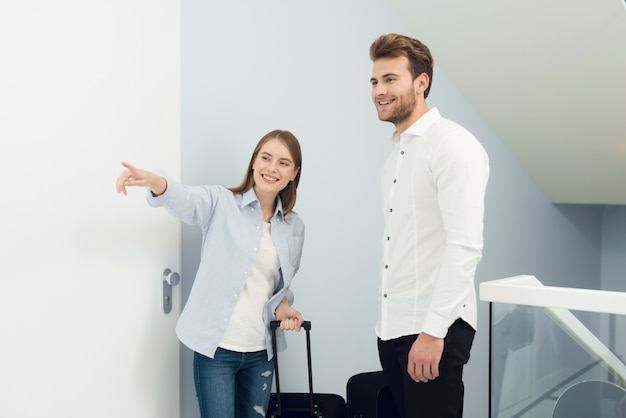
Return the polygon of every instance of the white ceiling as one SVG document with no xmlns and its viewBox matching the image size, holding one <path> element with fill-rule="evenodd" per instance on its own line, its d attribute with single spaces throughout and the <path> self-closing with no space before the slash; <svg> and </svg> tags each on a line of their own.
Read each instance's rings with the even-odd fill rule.
<svg viewBox="0 0 626 418">
<path fill-rule="evenodd" d="M 626 48 L 626 0 L 529 0 L 525 1 L 497 0 L 452 1 L 448 0 L 388 0 L 412 30 L 413 35 L 430 47 L 437 65 L 455 83 L 547 196 L 553 203 L 598 204 L 626 204 Z"/>
</svg>

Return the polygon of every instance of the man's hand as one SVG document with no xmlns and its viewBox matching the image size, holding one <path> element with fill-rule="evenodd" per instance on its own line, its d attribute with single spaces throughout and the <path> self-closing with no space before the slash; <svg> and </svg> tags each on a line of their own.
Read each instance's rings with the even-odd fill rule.
<svg viewBox="0 0 626 418">
<path fill-rule="evenodd" d="M 415 382 L 426 382 L 433 380 L 439 376 L 439 364 L 442 356 L 444 345 L 444 340 L 422 332 L 420 333 L 410 349 L 408 357 L 408 374 Z"/>
</svg>

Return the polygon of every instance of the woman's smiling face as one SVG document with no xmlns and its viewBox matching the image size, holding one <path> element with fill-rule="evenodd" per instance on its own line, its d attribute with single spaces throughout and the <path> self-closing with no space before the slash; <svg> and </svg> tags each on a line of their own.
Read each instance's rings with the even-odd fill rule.
<svg viewBox="0 0 626 418">
<path fill-rule="evenodd" d="M 288 148 L 284 145 L 280 139 L 274 138 L 263 144 L 256 157 L 253 164 L 254 189 L 257 195 L 262 194 L 272 194 L 274 197 L 287 186 L 289 182 L 294 180 L 298 172 Z"/>
</svg>

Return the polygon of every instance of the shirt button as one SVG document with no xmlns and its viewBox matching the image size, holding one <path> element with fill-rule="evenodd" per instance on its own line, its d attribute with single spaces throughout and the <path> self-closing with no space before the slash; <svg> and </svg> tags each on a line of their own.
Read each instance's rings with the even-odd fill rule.
<svg viewBox="0 0 626 418">
<path fill-rule="evenodd" d="M 396 183 L 397 181 L 397 179 L 393 179 L 393 183 Z"/>
<path fill-rule="evenodd" d="M 385 299 L 386 297 L 387 299 L 388 295 L 386 293 L 383 295 Z"/>
<path fill-rule="evenodd" d="M 392 212 L 394 210 L 390 208 L 389 211 L 390 212 Z"/>
<path fill-rule="evenodd" d="M 404 150 L 403 149 L 400 153 L 402 156 L 404 154 Z"/>
<path fill-rule="evenodd" d="M 390 239 L 389 235 L 387 238 L 388 242 Z"/>
<path fill-rule="evenodd" d="M 384 268 L 387 269 L 388 269 L 388 265 L 385 265 Z"/>
</svg>

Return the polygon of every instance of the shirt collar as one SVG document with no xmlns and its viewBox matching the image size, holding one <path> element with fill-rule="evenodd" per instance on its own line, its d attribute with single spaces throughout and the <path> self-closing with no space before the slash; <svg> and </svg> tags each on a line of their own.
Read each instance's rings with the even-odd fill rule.
<svg viewBox="0 0 626 418">
<path fill-rule="evenodd" d="M 246 192 L 242 195 L 241 206 L 242 208 L 249 205 L 253 204 L 254 202 L 258 202 L 258 199 L 254 190 L 254 188 L 252 188 Z M 279 196 L 277 196 L 276 201 L 276 207 L 275 214 L 282 219 L 284 215 L 283 214 L 282 202 Z"/>
<path fill-rule="evenodd" d="M 433 107 L 412 124 L 409 128 L 407 128 L 404 132 L 400 133 L 396 130 L 393 134 L 390 140 L 391 143 L 397 145 L 400 143 L 401 137 L 406 135 L 415 136 L 421 136 L 429 129 L 431 125 L 435 123 L 441 116 L 437 108 Z"/>
</svg>

